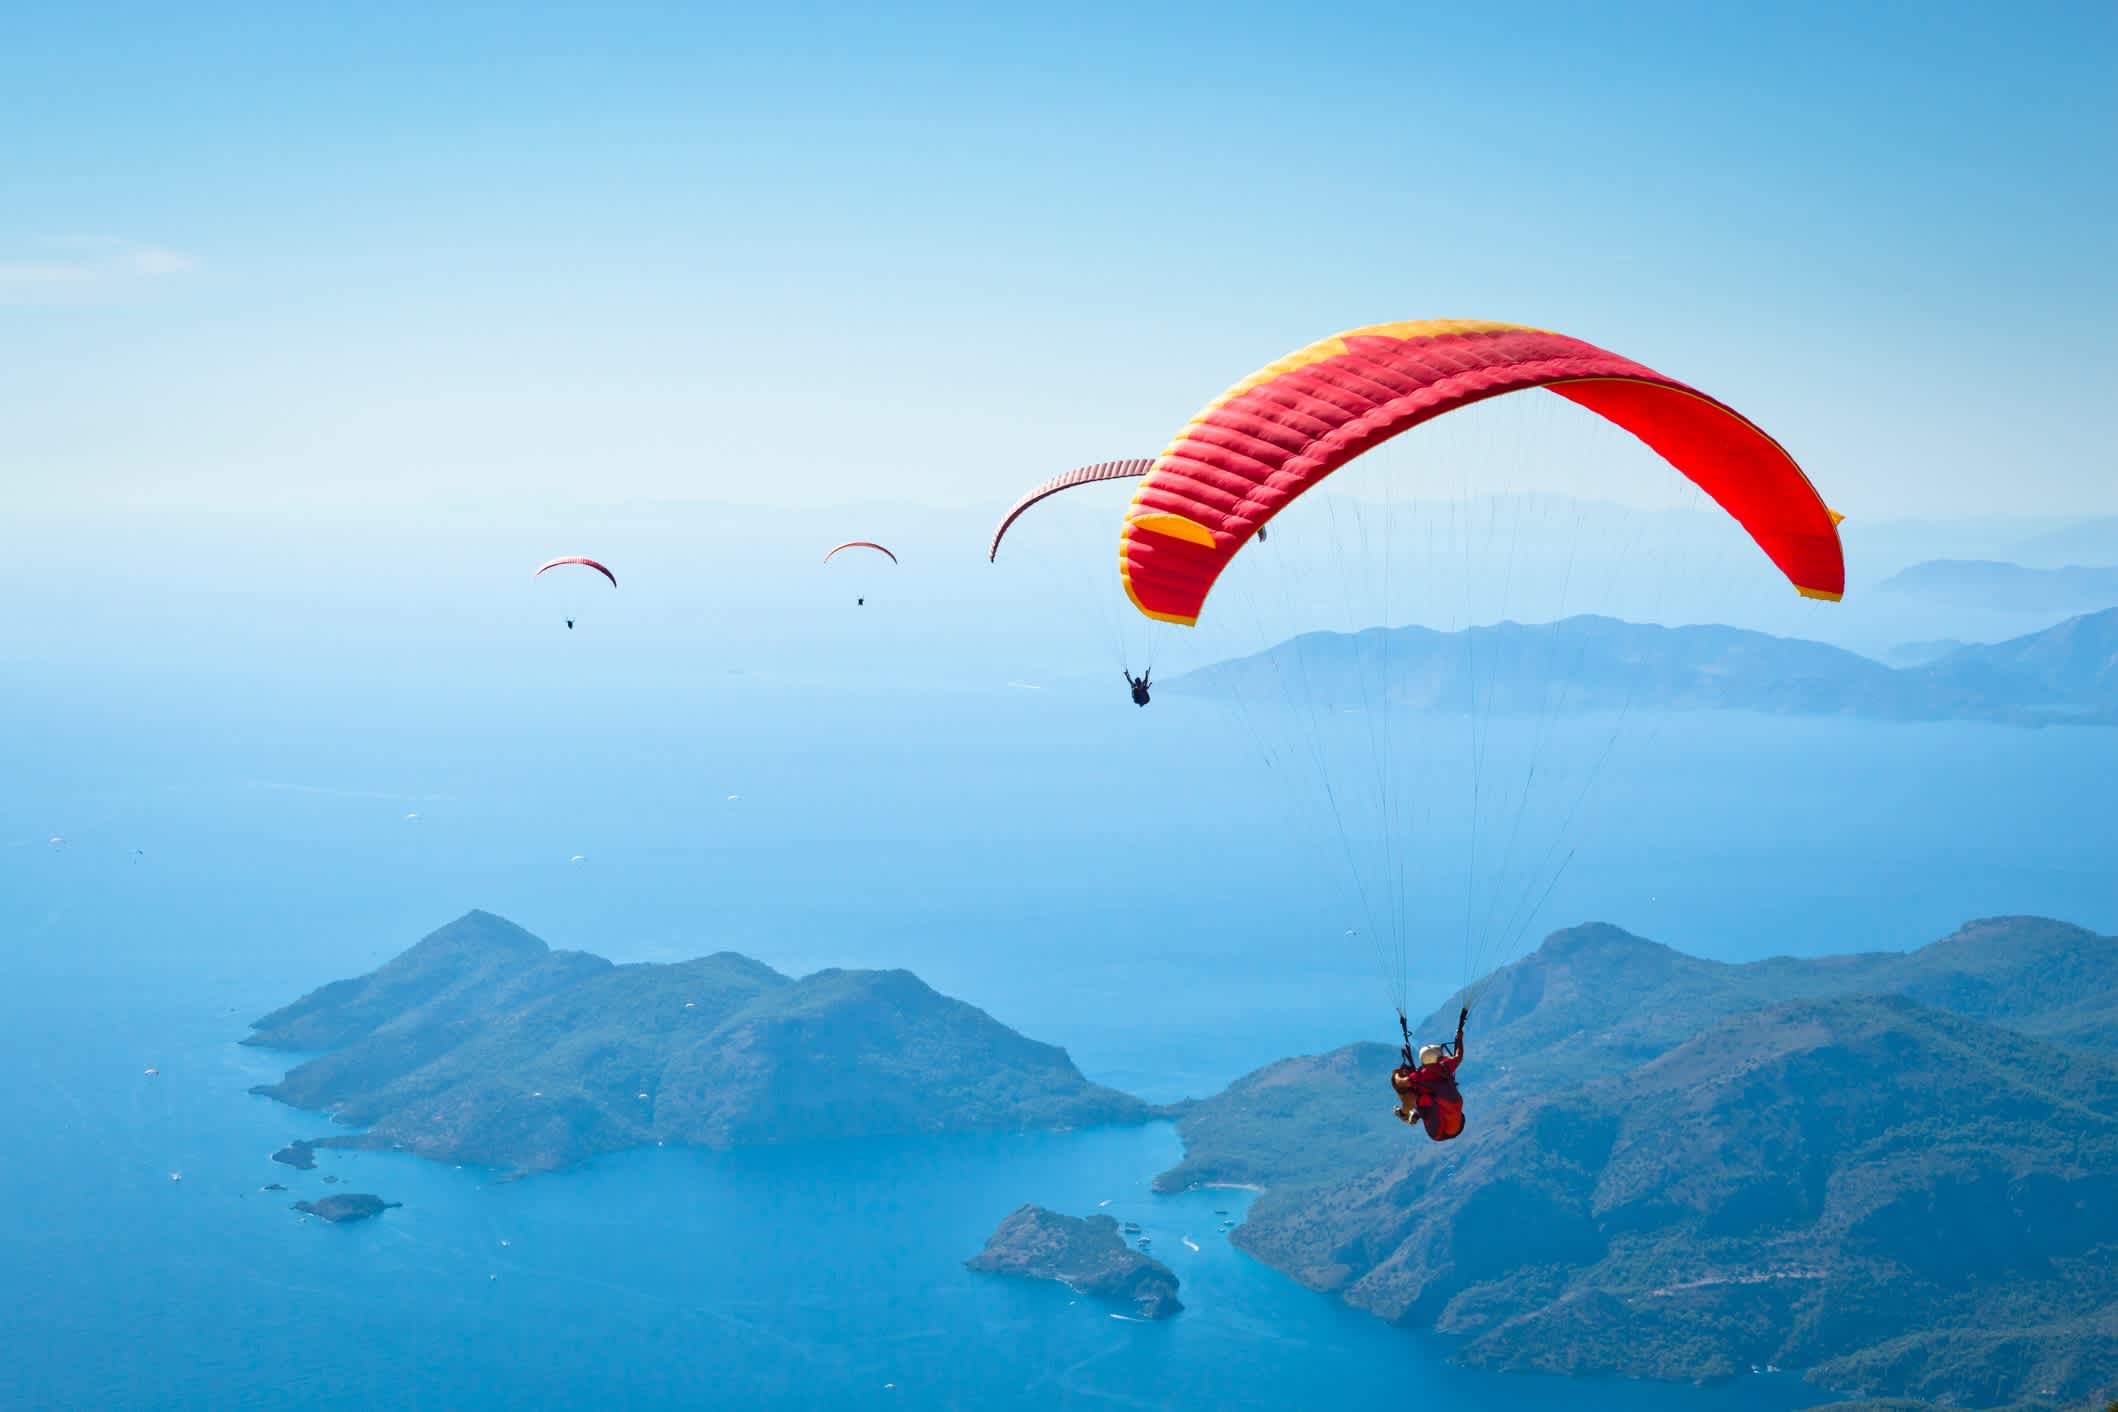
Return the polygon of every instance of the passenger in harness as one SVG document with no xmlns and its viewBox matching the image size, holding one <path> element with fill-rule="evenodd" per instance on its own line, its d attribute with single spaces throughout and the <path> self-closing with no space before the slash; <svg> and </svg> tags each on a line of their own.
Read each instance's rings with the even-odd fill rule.
<svg viewBox="0 0 2118 1412">
<path fill-rule="evenodd" d="M 1459 1136 L 1464 1127 L 1463 1102 L 1454 1077 L 1463 1056 L 1464 1029 L 1468 1014 L 1468 1007 L 1462 1008 L 1453 1044 L 1426 1044 L 1414 1055 L 1405 1016 L 1399 1015 L 1403 1042 L 1400 1065 L 1391 1075 L 1391 1084 L 1399 1103 L 1393 1115 L 1408 1124 L 1418 1120 L 1433 1141 L 1446 1141 Z"/>
</svg>

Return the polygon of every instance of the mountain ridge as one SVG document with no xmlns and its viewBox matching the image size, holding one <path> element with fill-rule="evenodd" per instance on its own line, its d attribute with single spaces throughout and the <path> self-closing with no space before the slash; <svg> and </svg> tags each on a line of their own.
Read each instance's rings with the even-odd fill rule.
<svg viewBox="0 0 2118 1412">
<path fill-rule="evenodd" d="M 366 975 L 329 984 L 257 1020 L 250 1045 L 311 1050 L 320 1036 L 338 1041 L 254 1092 L 367 1130 L 319 1144 L 399 1148 L 434 1159 L 536 1172 L 651 1142 L 728 1147 L 922 1133 L 1053 1128 L 1145 1121 L 1150 1105 L 1085 1080 L 1062 1049 L 1024 1037 L 973 1006 L 940 994 L 908 971 L 825 970 L 797 979 L 730 951 L 672 964 L 614 964 L 586 953 L 559 951 L 490 914 L 473 911 Z"/>
<path fill-rule="evenodd" d="M 1983 918 L 1912 952 L 1713 963 L 1599 923 L 1568 929 L 1420 1023 L 1418 1035 L 1450 1030 L 1461 999 L 1473 1004 L 1463 1080 L 1471 1129 L 1446 1146 L 1408 1139 L 1388 1111 L 1393 1046 L 1366 1043 L 1268 1065 L 1176 1115 L 1187 1155 L 1156 1182 L 1161 1191 L 1230 1179 L 1265 1188 L 1234 1239 L 1249 1252 L 1307 1285 L 1396 1323 L 1430 1326 L 1463 1339 L 1457 1357 L 1497 1368 L 1685 1379 L 1730 1375 L 1754 1364 L 1798 1367 L 1827 1388 L 1982 1405 L 2013 1403 L 2049 1386 L 2085 1398 L 2118 1366 L 2118 1028 L 2094 1021 L 2118 1013 L 2118 939 L 2039 917 Z"/>
<path fill-rule="evenodd" d="M 1416 626 L 1302 634 L 1264 650 L 1197 669 L 1165 683 L 1167 691 L 1323 709 L 1356 709 L 1384 700 L 1397 707 L 1445 712 L 1545 713 L 1608 710 L 1743 710 L 1790 715 L 1849 715 L 1891 720 L 1973 720 L 2017 725 L 2118 723 L 2118 607 L 2078 616 L 2002 643 L 1966 645 L 1912 665 L 1895 667 L 1829 644 L 1718 625 L 1667 627 L 1585 614 L 1536 625 L 1509 621 L 1448 632 Z"/>
<path fill-rule="evenodd" d="M 1980 559 L 1935 559 L 1914 563 L 1876 584 L 1875 592 L 2002 610 L 2077 613 L 2118 605 L 2118 566 L 2074 564 L 2045 568 L 2004 561 Z"/>
</svg>

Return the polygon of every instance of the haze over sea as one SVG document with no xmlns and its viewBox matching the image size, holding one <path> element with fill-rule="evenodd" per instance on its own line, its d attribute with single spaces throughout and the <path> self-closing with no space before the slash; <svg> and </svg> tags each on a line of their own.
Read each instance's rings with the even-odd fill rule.
<svg viewBox="0 0 2118 1412">
<path fill-rule="evenodd" d="M 0 737 L 14 742 L 0 815 L 0 907 L 10 981 L 0 999 L 1 1126 L 13 1136 L 0 1175 L 0 1297 L 12 1310 L 9 1403 L 30 1406 L 854 1405 L 1281 1408 L 1385 1398 L 1513 1408 L 1783 1409 L 1817 1393 L 1767 1375 L 1712 1389 L 1579 1385 L 1450 1369 L 1444 1343 L 1349 1311 L 1237 1253 L 1212 1231 L 1243 1193 L 1147 1194 L 1179 1149 L 1169 1128 L 712 1153 L 649 1150 L 514 1184 L 397 1155 L 326 1154 L 317 1173 L 291 1173 L 266 1154 L 329 1123 L 245 1094 L 281 1057 L 235 1047 L 249 1019 L 327 980 L 365 970 L 471 906 L 502 913 L 559 946 L 648 961 L 734 948 L 794 974 L 829 965 L 900 966 L 1071 1053 L 1090 1076 L 1157 1100 L 1210 1092 L 1258 1063 L 1387 1031 L 1367 956 L 1345 942 L 1345 890 L 1266 813 L 1252 742 L 1225 707 L 1173 694 L 1138 712 L 1106 680 L 1023 689 L 974 653 L 955 675 L 887 595 L 825 639 L 685 617 L 627 622 L 612 603 L 568 634 L 543 602 L 431 592 L 415 572 L 342 582 L 269 564 L 249 590 L 224 569 L 161 581 L 149 562 L 69 584 L 59 623 L 11 664 Z M 2118 930 L 2108 782 L 2118 777 L 2118 733 L 1686 714 L 1631 724 L 1577 852 L 1530 934 L 1593 917 L 1720 959 L 1915 946 L 1976 915 L 2033 911 Z M 1184 1282 L 1185 1314 L 1167 1326 L 1127 1323 L 1057 1287 L 970 1276 L 959 1264 L 1017 1203 L 1085 1211 L 1141 1221 Z M 330 1174 L 405 1205 L 358 1228 L 302 1224 L 285 1207 Z M 1460 946 L 1420 955 L 1411 978 L 1416 1013 L 1460 982 Z M 66 645 L 126 637 L 126 668 Z M 882 641 L 916 661 L 890 674 Z"/>
</svg>

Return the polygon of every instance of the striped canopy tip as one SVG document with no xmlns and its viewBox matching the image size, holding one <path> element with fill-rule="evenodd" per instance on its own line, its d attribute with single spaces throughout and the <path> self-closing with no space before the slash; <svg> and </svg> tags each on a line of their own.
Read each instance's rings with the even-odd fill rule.
<svg viewBox="0 0 2118 1412">
<path fill-rule="evenodd" d="M 996 562 L 999 548 L 1010 527 L 1030 508 L 1051 495 L 1079 486 L 1121 479 L 1136 479 L 1147 474 L 1154 466 L 1154 457 L 1106 461 L 1076 468 L 1040 483 L 1011 506 L 995 529 L 989 544 L 988 562 Z"/>
<path fill-rule="evenodd" d="M 867 540 L 858 540 L 841 543 L 835 546 L 824 555 L 822 562 L 828 563 L 841 552 L 850 549 L 865 549 L 877 552 L 890 559 L 893 564 L 898 562 L 897 556 L 890 549 L 879 543 Z"/>
<path fill-rule="evenodd" d="M 1825 507 L 1834 527 L 1844 522 L 1846 517 L 1843 513 L 1829 507 Z"/>
<path fill-rule="evenodd" d="M 1798 585 L 1797 590 L 1802 597 L 1819 601 L 1836 602 L 1842 601 L 1843 595 L 1842 591 L 1802 587 Z"/>
<path fill-rule="evenodd" d="M 1197 521 L 1183 515 L 1167 512 L 1151 512 L 1132 516 L 1129 522 L 1133 529 L 1156 533 L 1210 549 L 1215 547 L 1216 541 L 1213 531 Z"/>
</svg>

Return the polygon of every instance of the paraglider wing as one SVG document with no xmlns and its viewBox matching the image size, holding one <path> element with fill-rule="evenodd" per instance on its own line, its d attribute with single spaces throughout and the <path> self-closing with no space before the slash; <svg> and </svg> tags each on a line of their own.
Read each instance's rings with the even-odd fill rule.
<svg viewBox="0 0 2118 1412">
<path fill-rule="evenodd" d="M 896 555 L 883 545 L 870 541 L 861 540 L 842 543 L 827 551 L 823 561 L 827 563 L 840 552 L 848 549 L 861 548 L 872 550 L 881 553 L 890 559 L 893 564 L 898 562 Z"/>
<path fill-rule="evenodd" d="M 616 581 L 614 574 L 603 564 L 593 559 L 579 556 L 570 556 L 552 559 L 539 566 L 532 577 L 540 576 L 549 569 L 564 565 L 581 565 L 592 569 L 601 574 L 615 587 Z"/>
<path fill-rule="evenodd" d="M 1792 457 L 1758 426 L 1702 392 L 1613 353 L 1554 332 L 1494 322 L 1442 320 L 1368 326 L 1328 338 L 1283 358 L 1236 384 L 1199 413 L 1155 462 L 1136 494 L 1121 535 L 1120 570 L 1129 598 L 1150 619 L 1193 625 L 1216 579 L 1237 551 L 1282 508 L 1356 456 L 1421 422 L 1484 399 L 1530 388 L 1545 387 L 1633 433 L 1727 510 L 1804 596 L 1836 601 L 1844 590 L 1844 566 L 1835 513 L 1826 506 Z"/>
<path fill-rule="evenodd" d="M 1055 493 L 1081 485 L 1121 479 L 1136 479 L 1150 471 L 1156 463 L 1151 457 L 1097 463 L 1081 467 L 1052 478 L 1035 487 L 1010 507 L 995 530 L 989 546 L 989 562 L 995 562 L 1002 539 L 1018 518 L 1034 505 Z"/>
</svg>

